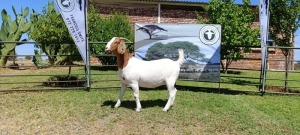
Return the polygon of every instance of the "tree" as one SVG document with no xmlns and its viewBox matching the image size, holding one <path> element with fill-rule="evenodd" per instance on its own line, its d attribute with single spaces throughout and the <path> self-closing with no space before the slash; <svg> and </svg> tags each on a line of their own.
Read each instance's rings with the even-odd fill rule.
<svg viewBox="0 0 300 135">
<path fill-rule="evenodd" d="M 88 13 L 88 23 L 89 41 L 96 42 L 98 41 L 107 42 L 113 37 L 122 37 L 126 38 L 131 41 L 134 39 L 133 28 L 129 21 L 129 19 L 126 15 L 122 14 L 119 12 L 113 12 L 107 17 L 103 17 L 98 14 L 93 6 L 91 6 Z M 116 64 L 116 60 L 115 57 L 106 57 L 98 56 L 105 54 L 104 49 L 105 51 L 105 44 L 93 44 L 91 45 L 90 46 L 91 54 L 96 55 L 102 63 L 102 64 L 107 65 L 112 65 Z M 127 48 L 131 51 L 133 51 L 133 45 L 127 45 Z"/>
<path fill-rule="evenodd" d="M 172 42 L 165 44 L 165 45 L 160 42 L 156 43 L 148 49 L 148 50 L 145 56 L 145 60 L 154 60 L 162 58 L 169 58 L 175 60 L 178 58 L 178 50 L 179 48 L 184 49 L 185 53 L 185 59 L 189 60 L 198 61 L 198 62 L 203 61 L 207 61 L 207 59 L 205 59 L 205 55 L 201 53 L 200 54 L 200 50 L 198 46 L 193 44 L 193 43 L 186 41 L 175 41 L 177 42 Z"/>
<path fill-rule="evenodd" d="M 25 56 L 25 60 L 32 60 L 32 56 Z"/>
<path fill-rule="evenodd" d="M 167 48 L 165 48 L 163 43 L 159 42 L 157 43 L 156 43 L 148 49 L 146 54 L 145 56 L 145 60 L 155 60 L 163 58 L 165 58 L 165 49 Z M 173 51 L 172 53 L 174 53 Z"/>
<path fill-rule="evenodd" d="M 297 61 L 294 66 L 296 67 L 293 69 L 297 70 L 300 70 L 300 61 Z"/>
<path fill-rule="evenodd" d="M 74 43 L 62 18 L 60 14 L 55 10 L 53 2 L 50 2 L 47 7 L 44 7 L 43 14 L 38 17 L 38 21 L 34 25 L 34 30 L 30 31 L 29 35 L 33 39 L 40 43 L 35 46 L 41 49 L 41 53 L 45 53 L 48 57 L 49 62 L 51 65 L 58 64 L 66 64 L 70 63 L 75 60 L 81 60 L 80 55 Z M 88 40 L 93 42 L 100 41 L 109 41 L 112 37 L 117 36 L 121 36 L 133 41 L 133 32 L 131 26 L 127 17 L 117 12 L 106 18 L 100 16 L 92 6 L 89 11 L 88 16 L 88 30 L 89 38 Z M 104 54 L 104 47 L 103 43 L 102 45 L 90 45 L 90 50 L 93 55 L 100 55 Z M 114 58 L 107 58 L 99 57 L 104 63 L 115 62 Z M 130 49 L 133 50 L 133 46 L 129 46 Z M 77 55 L 79 57 L 73 57 Z M 56 56 L 59 54 L 59 57 Z"/>
<path fill-rule="evenodd" d="M 32 19 L 36 14 L 34 10 L 32 14 L 30 14 L 30 20 L 26 19 L 29 14 L 29 9 L 27 6 L 24 10 L 22 9 L 20 14 L 17 14 L 14 7 L 12 5 L 12 9 L 13 11 L 15 16 L 15 20 L 12 20 L 11 16 L 7 14 L 7 12 L 4 8 L 1 13 L 2 19 L 2 23 L 0 31 L 0 40 L 3 41 L 20 41 L 22 35 L 27 32 L 31 29 L 33 19 Z M 0 55 L 1 53 L 0 62 L 0 67 L 4 67 L 6 64 L 8 59 L 8 55 L 14 51 L 16 46 L 21 44 L 19 43 L 4 43 L 0 45 Z M 21 40 L 24 41 L 26 41 L 26 39 Z"/>
<path fill-rule="evenodd" d="M 45 6 L 43 10 L 43 14 L 39 15 L 36 22 L 33 24 L 33 28 L 29 33 L 30 38 L 31 38 L 37 42 L 38 42 L 35 46 L 35 47 L 40 49 L 40 54 L 45 53 L 48 57 L 48 58 L 50 65 L 64 65 L 68 64 L 68 65 L 72 64 L 74 60 L 82 60 L 78 51 L 78 50 L 74 44 L 74 43 L 64 22 L 59 12 L 56 11 L 54 7 L 54 3 L 53 2 L 49 2 L 47 6 Z"/>
<path fill-rule="evenodd" d="M 231 63 L 240 59 L 243 58 L 242 51 L 247 52 L 251 51 L 249 45 L 255 46 L 259 45 L 259 41 L 257 39 L 259 30 L 251 27 L 255 19 L 255 14 L 251 11 L 250 6 L 250 0 L 243 0 L 243 6 L 237 5 L 234 4 L 234 0 L 211 0 L 205 8 L 207 12 L 208 19 L 206 23 L 215 24 L 220 24 L 222 28 L 221 33 L 221 61 L 222 59 L 221 65 L 224 73 L 227 73 L 227 70 Z M 203 20 L 198 20 L 201 21 Z"/>
<path fill-rule="evenodd" d="M 13 61 L 13 65 L 15 65 L 15 62 L 17 58 L 17 54 L 15 50 L 15 49 L 8 54 L 8 59 L 9 61 Z"/>
<path fill-rule="evenodd" d="M 296 30 L 299 28 L 300 24 L 300 0 L 270 0 L 270 21 L 269 25 L 270 29 L 269 30 L 272 37 L 275 41 L 276 45 L 284 47 L 293 47 L 293 38 L 294 40 Z M 288 91 L 288 74 L 289 66 L 291 59 L 291 49 L 287 49 L 283 48 L 281 50 L 285 57 L 285 91 Z"/>
</svg>

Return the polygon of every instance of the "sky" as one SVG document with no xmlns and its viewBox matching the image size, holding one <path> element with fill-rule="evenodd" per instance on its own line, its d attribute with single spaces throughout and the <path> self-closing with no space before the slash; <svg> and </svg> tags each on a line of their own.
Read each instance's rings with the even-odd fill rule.
<svg viewBox="0 0 300 135">
<path fill-rule="evenodd" d="M 15 16 L 12 9 L 12 7 L 13 5 L 16 10 L 17 14 L 21 13 L 21 8 L 23 8 L 23 10 L 27 7 L 29 7 L 30 11 L 30 13 L 32 13 L 32 9 L 39 13 L 43 13 L 42 12 L 43 7 L 47 5 L 48 1 L 49 0 L 4 0 L 6 1 L 1 1 L 0 8 L 1 12 L 4 8 L 11 17 L 13 21 L 14 18 L 15 20 Z M 33 55 L 34 53 L 34 45 L 32 44 L 23 44 L 21 45 L 16 47 L 16 51 L 18 55 Z M 27 34 L 23 34 L 21 40 L 26 38 L 28 37 Z M 0 24 L 2 24 L 2 17 L 0 17 Z"/>
<path fill-rule="evenodd" d="M 14 16 L 12 9 L 12 4 L 15 8 L 17 13 L 21 13 L 21 6 L 24 10 L 27 7 L 29 7 L 30 11 L 30 13 L 32 13 L 32 9 L 39 13 L 42 13 L 42 9 L 47 5 L 48 1 L 54 1 L 52 0 L 3 0 L 5 1 L 1 1 L 0 8 L 0 10 L 5 9 L 12 18 L 13 20 Z M 34 45 L 30 44 L 24 44 L 16 47 L 16 50 L 18 55 L 30 55 L 34 54 Z M 295 45 L 296 47 L 300 47 L 300 29 L 298 29 L 296 33 L 295 41 Z M 296 50 L 295 54 L 299 54 L 295 56 L 295 59 L 300 61 L 300 54 L 300 50 Z M 259 0 L 251 0 L 251 5 L 257 5 L 259 4 Z M 209 2 L 209 0 L 190 0 L 192 1 Z M 234 1 L 238 4 L 242 4 L 242 0 L 236 0 Z M 27 38 L 27 35 L 24 34 L 21 39 L 26 38 Z M 0 16 L 0 22 L 2 25 L 2 19 Z"/>
</svg>

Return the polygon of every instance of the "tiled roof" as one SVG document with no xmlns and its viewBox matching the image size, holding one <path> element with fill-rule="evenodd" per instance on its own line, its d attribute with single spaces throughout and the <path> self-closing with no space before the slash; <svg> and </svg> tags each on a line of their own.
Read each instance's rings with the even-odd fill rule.
<svg viewBox="0 0 300 135">
<path fill-rule="evenodd" d="M 204 2 L 204 0 L 88 0 L 93 3 L 97 3 L 102 2 L 100 3 L 106 2 L 104 3 L 109 3 L 113 2 L 113 3 L 117 2 L 122 3 L 142 3 L 155 4 L 159 3 L 171 5 L 197 5 L 201 4 L 199 5 L 204 5 L 208 4 L 208 2 Z M 252 7 L 256 7 L 258 5 L 251 5 Z M 237 4 L 242 6 L 244 5 L 242 4 Z"/>
<path fill-rule="evenodd" d="M 207 4 L 207 2 L 203 2 L 200 0 L 88 0 L 93 3 L 97 3 L 101 2 L 102 3 L 104 2 L 109 3 L 113 2 L 113 3 L 117 2 L 128 3 L 150 3 L 154 4 L 156 3 L 173 4 L 187 4 L 191 5 L 196 4 Z"/>
<path fill-rule="evenodd" d="M 176 3 L 191 3 L 196 4 L 203 3 L 201 4 L 206 3 L 208 2 L 202 2 L 199 0 L 132 0 L 134 1 L 138 1 L 153 2 L 161 2 Z"/>
</svg>

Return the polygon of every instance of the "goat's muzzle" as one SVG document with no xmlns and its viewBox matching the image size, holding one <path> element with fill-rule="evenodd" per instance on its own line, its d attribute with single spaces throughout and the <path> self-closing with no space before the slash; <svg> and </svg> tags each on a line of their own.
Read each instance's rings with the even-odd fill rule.
<svg viewBox="0 0 300 135">
<path fill-rule="evenodd" d="M 111 49 L 110 51 L 108 47 L 105 47 L 105 52 L 106 54 L 110 54 L 111 53 Z"/>
<path fill-rule="evenodd" d="M 109 50 L 107 50 L 105 48 L 105 53 L 107 54 L 111 54 L 113 52 Z"/>
</svg>

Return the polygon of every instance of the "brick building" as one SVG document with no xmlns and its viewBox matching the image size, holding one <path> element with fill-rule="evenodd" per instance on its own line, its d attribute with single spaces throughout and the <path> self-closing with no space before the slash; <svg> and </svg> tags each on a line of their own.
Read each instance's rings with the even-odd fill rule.
<svg viewBox="0 0 300 135">
<path fill-rule="evenodd" d="M 90 4 L 94 5 L 96 9 L 101 15 L 105 16 L 109 15 L 113 11 L 119 11 L 123 13 L 127 14 L 130 20 L 133 24 L 137 22 L 142 23 L 197 23 L 197 15 L 201 15 L 203 18 L 207 18 L 205 11 L 203 8 L 207 3 L 199 2 L 195 2 L 187 0 L 177 1 L 179 0 L 89 0 Z M 253 60 L 240 60 L 231 64 L 230 68 L 261 69 L 261 53 L 260 49 L 252 49 L 253 52 L 244 54 L 244 57 L 252 59 Z M 268 53 L 269 59 L 283 60 L 284 57 L 280 49 L 270 49 Z M 268 68 L 271 69 L 284 70 L 284 61 L 268 61 Z M 258 13 L 258 6 L 252 6 L 253 12 Z M 257 18 L 257 22 L 254 22 L 253 27 L 259 28 L 259 21 Z"/>
</svg>

